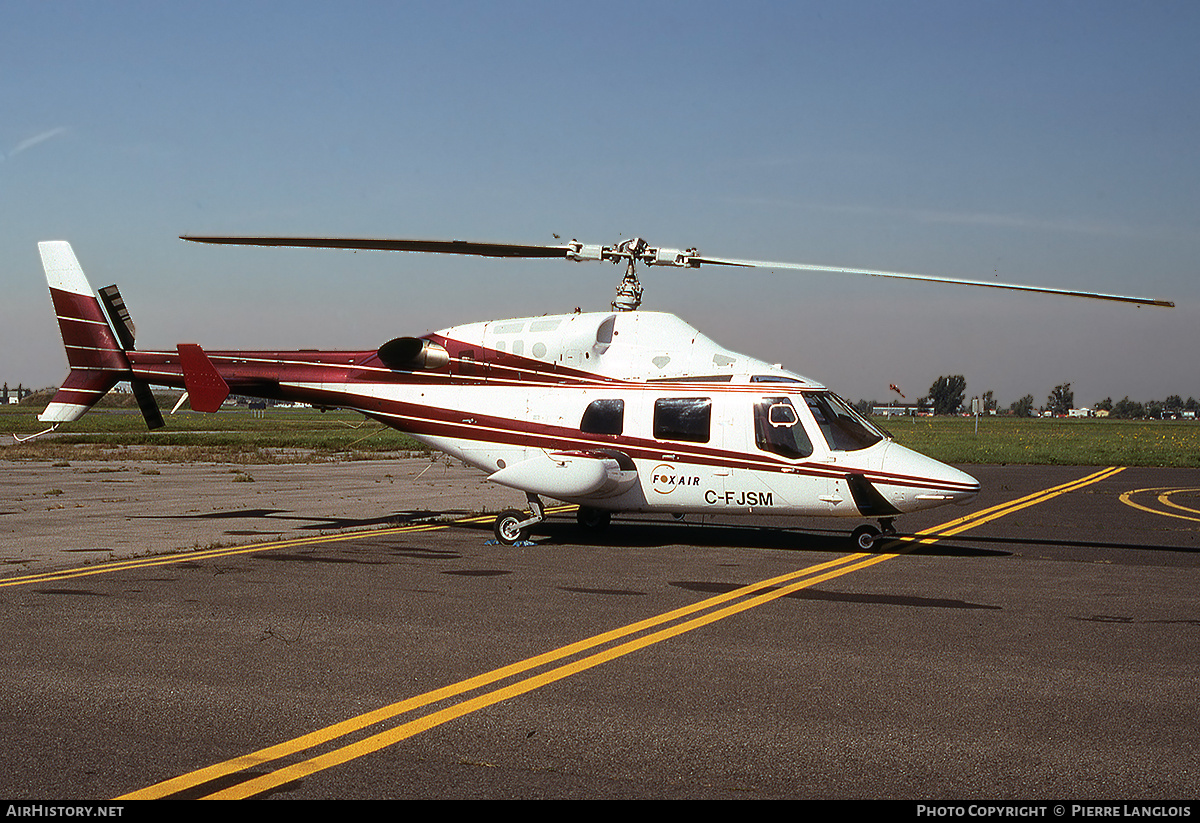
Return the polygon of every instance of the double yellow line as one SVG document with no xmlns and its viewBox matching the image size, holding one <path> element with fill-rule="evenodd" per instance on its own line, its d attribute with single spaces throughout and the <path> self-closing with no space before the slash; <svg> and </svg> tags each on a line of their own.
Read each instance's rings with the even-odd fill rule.
<svg viewBox="0 0 1200 823">
<path fill-rule="evenodd" d="M 256 553 L 270 550 L 360 539 L 364 537 L 418 531 L 427 531 L 447 528 L 445 523 L 428 523 L 388 528 L 374 531 L 357 531 L 331 535 L 324 535 L 228 547 L 218 547 L 187 552 L 133 558 L 62 570 L 32 574 L 0 579 L 0 588 L 72 579 L 133 569 L 152 567 Z M 458 522 L 470 522 L 476 518 Z"/>
<path fill-rule="evenodd" d="M 347 541 L 394 534 L 443 530 L 455 525 L 489 522 L 495 519 L 495 515 L 487 514 L 458 519 L 452 522 L 427 522 L 374 530 L 356 531 L 296 538 L 228 547 L 217 547 L 192 551 L 111 561 L 87 566 L 0 579 L 0 588 L 58 581 L 128 570 L 250 554 L 285 548 L 292 548 Z M 546 507 L 547 514 L 573 510 L 575 506 Z"/>
<path fill-rule="evenodd" d="M 209 799 L 240 799 L 252 797 L 292 781 L 376 751 L 480 709 L 536 689 L 623 656 L 782 597 L 812 585 L 880 563 L 897 555 L 870 555 L 858 553 L 775 577 L 592 637 L 458 683 L 386 706 L 315 732 L 124 795 L 117 800 L 165 798 L 237 772 L 309 750 L 417 709 L 519 676 L 634 635 L 641 635 L 572 661 L 532 674 L 503 686 L 255 778 L 206 795 Z"/>
<path fill-rule="evenodd" d="M 929 544 L 1108 478 L 1123 470 L 1119 467 L 1111 467 L 1072 481 L 1004 503 L 888 543 L 899 552 L 875 555 L 856 553 L 764 580 L 706 600 L 625 626 L 430 692 L 409 698 L 309 734 L 129 793 L 117 800 L 166 798 L 184 793 L 199 794 L 211 799 L 242 799 L 257 796 L 302 778 L 377 751 L 488 706 L 516 697 L 663 641 L 789 595 L 800 590 L 889 560 L 906 550 L 902 544 Z M 457 698 L 487 687 L 492 689 L 372 733 L 369 728 L 435 704 Z M 221 788 L 230 775 L 288 758 L 289 762 L 273 771 Z"/>
<path fill-rule="evenodd" d="M 931 544 L 942 538 L 954 536 L 967 530 L 1087 486 L 1110 478 L 1123 471 L 1125 467 L 1109 467 L 1084 477 L 973 513 L 933 528 L 917 532 L 912 538 L 900 538 L 922 544 Z"/>
</svg>

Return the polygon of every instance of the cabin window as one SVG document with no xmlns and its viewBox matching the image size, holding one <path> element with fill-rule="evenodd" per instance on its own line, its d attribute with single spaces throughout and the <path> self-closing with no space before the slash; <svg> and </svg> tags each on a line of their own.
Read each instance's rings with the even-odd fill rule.
<svg viewBox="0 0 1200 823">
<path fill-rule="evenodd" d="M 711 416 L 711 398 L 666 398 L 655 401 L 653 428 L 654 438 L 662 440 L 673 440 L 706 443 L 710 438 Z"/>
<path fill-rule="evenodd" d="M 591 402 L 584 411 L 580 426 L 581 432 L 596 434 L 619 435 L 623 433 L 623 423 L 624 401 L 620 399 L 602 399 Z"/>
<path fill-rule="evenodd" d="M 804 394 L 806 401 L 830 449 L 838 451 L 851 451 L 866 448 L 884 439 L 884 435 L 876 428 L 855 412 L 844 400 L 829 392 Z"/>
<path fill-rule="evenodd" d="M 795 408 L 788 397 L 767 397 L 758 401 L 755 406 L 755 435 L 757 448 L 791 459 L 806 458 L 812 455 L 813 447 Z"/>
</svg>

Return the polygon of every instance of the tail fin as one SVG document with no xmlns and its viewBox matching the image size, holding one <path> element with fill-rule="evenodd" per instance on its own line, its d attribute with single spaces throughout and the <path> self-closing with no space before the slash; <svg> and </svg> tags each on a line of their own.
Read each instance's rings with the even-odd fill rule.
<svg viewBox="0 0 1200 823">
<path fill-rule="evenodd" d="M 77 420 L 119 381 L 131 377 L 129 361 L 69 244 L 64 241 L 46 241 L 38 244 L 70 368 L 68 376 L 38 420 L 58 424 Z"/>
</svg>

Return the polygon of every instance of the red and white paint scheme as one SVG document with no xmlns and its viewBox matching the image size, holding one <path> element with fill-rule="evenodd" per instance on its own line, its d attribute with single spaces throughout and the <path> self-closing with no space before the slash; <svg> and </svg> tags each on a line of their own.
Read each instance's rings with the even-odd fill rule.
<svg viewBox="0 0 1200 823">
<path fill-rule="evenodd" d="M 526 538 L 530 528 L 544 518 L 541 496 L 578 504 L 580 525 L 603 529 L 613 512 L 643 512 L 821 516 L 878 520 L 886 533 L 897 515 L 975 498 L 980 486 L 970 475 L 899 445 L 822 385 L 772 364 L 726 350 L 671 313 L 620 311 L 520 318 L 463 325 L 361 351 L 211 351 L 189 343 L 165 351 L 135 350 L 132 323 L 114 286 L 93 293 L 68 243 L 54 240 L 39 245 L 71 372 L 39 419 L 55 425 L 78 419 L 119 381 L 130 381 L 149 426 L 163 425 L 148 385 L 184 388 L 193 410 L 215 412 L 230 394 L 353 410 L 404 432 L 487 473 L 490 480 L 526 492 L 531 512 L 507 511 L 496 518 L 496 535 L 505 544 Z M 854 532 L 860 547 L 867 548 L 881 530 L 864 525 Z"/>
</svg>

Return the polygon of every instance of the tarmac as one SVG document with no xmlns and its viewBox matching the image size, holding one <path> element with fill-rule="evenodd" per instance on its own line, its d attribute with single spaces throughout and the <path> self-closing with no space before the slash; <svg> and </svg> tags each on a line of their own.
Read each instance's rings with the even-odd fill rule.
<svg viewBox="0 0 1200 823">
<path fill-rule="evenodd" d="M 1195 797 L 1200 493 L 1196 470 L 1065 466 L 971 466 L 984 488 L 975 502 L 905 516 L 904 531 L 925 536 L 898 554 L 888 540 L 868 556 L 854 551 L 844 524 L 792 518 L 676 522 L 667 517 L 621 517 L 600 539 L 579 530 L 568 513 L 548 521 L 528 546 L 495 546 L 487 523 L 423 523 L 521 504 L 524 496 L 442 459 L 258 465 L 106 462 L 0 462 L 0 552 L 6 564 L 0 601 L 0 796 L 13 798 L 242 797 L 333 798 L 907 798 L 918 804 L 941 798 L 1174 799 Z M 213 544 L 229 548 L 174 557 L 170 551 Z M 101 560 L 157 554 L 105 567 Z"/>
<path fill-rule="evenodd" d="M 53 568 L 179 550 L 306 536 L 354 528 L 370 529 L 430 517 L 445 517 L 522 507 L 526 501 L 520 492 L 488 482 L 482 473 L 439 455 L 435 458 L 343 462 L 260 464 L 173 463 L 125 460 L 58 463 L 0 461 L 0 560 L 6 573 Z"/>
</svg>

